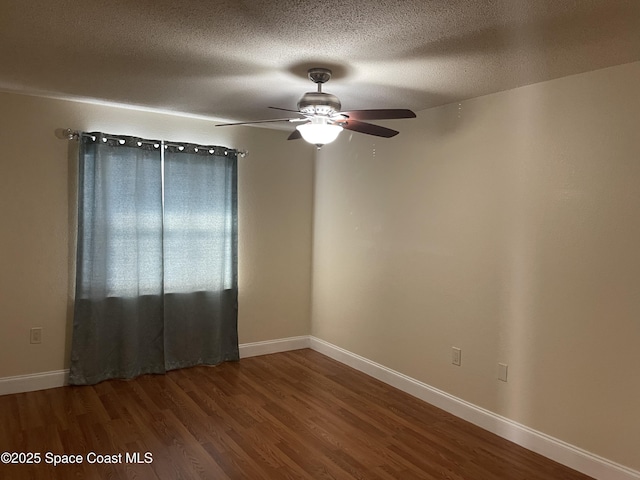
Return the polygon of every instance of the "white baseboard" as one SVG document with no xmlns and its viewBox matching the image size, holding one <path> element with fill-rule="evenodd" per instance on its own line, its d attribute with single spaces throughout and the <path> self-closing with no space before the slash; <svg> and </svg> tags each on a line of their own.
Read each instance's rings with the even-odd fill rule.
<svg viewBox="0 0 640 480">
<path fill-rule="evenodd" d="M 310 348 L 329 357 L 461 418 L 497 435 L 564 465 L 599 480 L 640 480 L 640 472 L 618 464 L 496 414 L 365 358 L 313 336 L 300 336 L 288 338 L 241 344 L 239 346 L 240 358 L 244 358 L 301 349 Z M 60 370 L 28 375 L 0 378 L 0 395 L 33 391 L 64 386 L 68 379 L 69 370 Z"/>
<path fill-rule="evenodd" d="M 65 370 L 51 371 L 25 375 L 0 378 L 0 395 L 14 394 L 40 390 L 65 386 L 68 382 L 69 370 Z M 240 344 L 239 347 L 240 357 L 243 358 L 306 348 L 309 348 L 309 336 L 300 336 L 259 342 Z"/>
<path fill-rule="evenodd" d="M 0 378 L 0 395 L 28 392 L 52 388 L 62 387 L 68 383 L 69 370 L 54 371 L 25 375 Z"/>
<path fill-rule="evenodd" d="M 640 480 L 640 472 L 631 469 L 596 455 L 484 409 L 360 356 L 315 337 L 310 336 L 310 348 L 394 387 L 508 440 L 566 466 L 599 480 Z"/>
<path fill-rule="evenodd" d="M 310 344 L 310 336 L 299 336 L 273 340 L 272 340 L 241 344 L 239 345 L 240 357 L 241 359 L 250 357 L 301 349 L 309 348 Z"/>
</svg>

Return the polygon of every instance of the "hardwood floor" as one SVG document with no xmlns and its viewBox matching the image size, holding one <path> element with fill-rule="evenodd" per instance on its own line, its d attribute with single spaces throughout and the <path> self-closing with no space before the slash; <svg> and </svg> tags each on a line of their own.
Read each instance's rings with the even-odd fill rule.
<svg viewBox="0 0 640 480">
<path fill-rule="evenodd" d="M 91 387 L 67 387 L 0 397 L 0 452 L 40 452 L 40 465 L 0 465 L 0 479 L 261 479 L 361 479 L 365 480 L 416 479 L 484 480 L 507 479 L 547 480 L 551 479 L 582 480 L 589 478 L 511 443 L 313 351 L 303 350 L 250 358 L 214 367 L 196 367 L 128 381 L 107 381 Z M 47 462 L 46 454 L 81 455 L 82 464 L 55 466 Z M 152 455 L 151 463 L 128 463 L 126 458 L 139 451 L 139 461 L 144 462 L 146 451 Z M 88 463 L 100 459 L 91 452 L 122 463 Z"/>
</svg>

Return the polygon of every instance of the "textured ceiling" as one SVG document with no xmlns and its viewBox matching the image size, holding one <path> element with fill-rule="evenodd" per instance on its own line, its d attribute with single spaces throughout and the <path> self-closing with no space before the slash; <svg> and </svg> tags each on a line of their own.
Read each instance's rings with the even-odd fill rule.
<svg viewBox="0 0 640 480">
<path fill-rule="evenodd" d="M 324 89 L 339 96 L 345 109 L 376 108 L 409 108 L 416 110 L 594 69 L 640 60 L 640 0 L 373 0 L 259 0 L 253 1 L 231 0 L 0 0 L 0 90 L 115 102 L 240 121 L 275 117 L 267 106 L 294 108 L 300 95 L 315 88 L 306 78 L 307 67 L 318 66 L 333 68 L 334 77 Z"/>
</svg>

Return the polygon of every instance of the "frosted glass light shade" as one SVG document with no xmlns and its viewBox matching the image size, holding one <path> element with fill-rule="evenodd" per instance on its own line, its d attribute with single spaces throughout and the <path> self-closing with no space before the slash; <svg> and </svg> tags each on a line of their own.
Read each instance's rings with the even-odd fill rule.
<svg viewBox="0 0 640 480">
<path fill-rule="evenodd" d="M 341 126 L 323 123 L 317 123 L 313 122 L 305 124 L 296 127 L 300 132 L 304 140 L 319 147 L 332 142 L 337 138 L 339 134 L 343 129 Z"/>
</svg>

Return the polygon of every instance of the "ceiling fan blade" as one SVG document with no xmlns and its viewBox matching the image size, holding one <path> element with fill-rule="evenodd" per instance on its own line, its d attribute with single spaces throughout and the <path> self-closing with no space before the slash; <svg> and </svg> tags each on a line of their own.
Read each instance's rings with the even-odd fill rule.
<svg viewBox="0 0 640 480">
<path fill-rule="evenodd" d="M 293 121 L 297 121 L 300 119 L 296 118 L 283 118 L 279 119 L 273 119 L 256 121 L 240 122 L 230 123 L 218 124 L 214 126 L 228 126 L 241 125 L 254 124 L 263 123 Z"/>
<path fill-rule="evenodd" d="M 271 109 L 290 112 L 296 113 L 302 115 L 302 113 L 297 110 L 287 109 L 278 107 L 274 107 L 270 106 L 267 108 Z"/>
<path fill-rule="evenodd" d="M 340 125 L 345 129 L 357 132 L 386 138 L 390 138 L 398 134 L 400 132 L 388 128 L 368 123 L 350 119 L 349 119 Z"/>
<path fill-rule="evenodd" d="M 288 140 L 294 140 L 302 138 L 302 136 L 299 130 L 296 129 L 291 133 L 287 139 Z"/>
<path fill-rule="evenodd" d="M 339 112 L 339 114 L 344 115 L 355 120 L 375 120 L 392 119 L 411 118 L 415 118 L 416 114 L 412 111 L 407 109 L 369 109 L 367 110 L 355 110 Z"/>
</svg>

